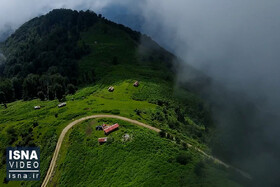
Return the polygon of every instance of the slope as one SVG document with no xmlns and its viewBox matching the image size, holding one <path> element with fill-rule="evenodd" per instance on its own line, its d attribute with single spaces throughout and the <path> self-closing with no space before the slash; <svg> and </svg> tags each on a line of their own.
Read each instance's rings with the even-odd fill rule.
<svg viewBox="0 0 280 187">
<path fill-rule="evenodd" d="M 64 127 L 71 121 L 88 115 L 109 113 L 123 116 L 146 123 L 163 130 L 168 134 L 167 139 L 153 135 L 149 137 L 157 141 L 170 142 L 165 145 L 171 149 L 173 144 L 176 148 L 185 146 L 175 142 L 185 141 L 207 152 L 211 152 L 207 146 L 213 125 L 208 108 L 200 98 L 192 92 L 190 88 L 182 88 L 177 86 L 175 73 L 177 60 L 174 56 L 163 49 L 148 37 L 122 26 L 111 22 L 89 11 L 85 12 L 80 12 L 68 10 L 55 10 L 44 16 L 33 19 L 22 26 L 6 41 L 2 49 L 7 58 L 3 67 L 2 75 L 3 79 L 0 84 L 0 90 L 2 97 L 1 102 L 8 104 L 0 107 L 0 148 L 2 156 L 0 179 L 5 183 L 5 148 L 9 146 L 39 146 L 41 150 L 41 180 L 37 182 L 7 182 L 10 186 L 31 185 L 36 186 L 40 185 L 46 173 L 59 135 Z M 207 168 L 218 175 L 225 184 L 229 181 L 226 177 L 236 177 L 224 168 L 218 168 L 214 163 L 207 163 Z M 198 152 L 192 152 L 193 156 L 197 162 L 204 161 Z M 58 100 L 67 102 L 67 106 L 63 108 L 57 108 Z M 112 85 L 116 88 L 114 92 L 108 92 L 107 88 Z M 137 80 L 141 82 L 139 87 L 133 87 L 133 83 Z M 64 158 L 70 160 L 80 155 L 70 155 Z M 34 105 L 41 105 L 41 110 L 33 110 Z M 73 90 L 71 84 L 79 88 L 75 95 Z M 187 167 L 193 167 L 197 163 L 191 161 Z M 63 178 L 69 178 L 71 173 L 64 173 Z M 199 181 L 205 177 L 200 176 L 193 180 Z M 211 175 L 213 181 L 217 181 L 215 175 Z M 172 163 L 169 168 L 175 167 L 177 163 Z M 78 154 L 86 155 L 90 152 L 82 152 Z M 195 170 L 188 170 L 191 176 Z M 143 162 L 149 162 L 149 159 L 144 159 Z M 132 143 L 139 144 L 138 140 Z M 19 100 L 23 98 L 29 101 Z M 69 146 L 69 152 L 73 148 Z M 167 155 L 171 153 L 163 151 Z M 139 153 L 135 152 L 135 157 Z"/>
</svg>

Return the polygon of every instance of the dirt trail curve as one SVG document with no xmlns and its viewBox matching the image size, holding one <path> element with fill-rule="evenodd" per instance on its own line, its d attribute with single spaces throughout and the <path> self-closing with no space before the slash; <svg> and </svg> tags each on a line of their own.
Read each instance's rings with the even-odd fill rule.
<svg viewBox="0 0 280 187">
<path fill-rule="evenodd" d="M 69 129 L 70 129 L 75 125 L 85 120 L 96 118 L 111 118 L 118 119 L 132 123 L 143 127 L 147 128 L 156 132 L 160 132 L 161 130 L 157 128 L 151 126 L 140 122 L 135 120 L 130 119 L 125 117 L 113 115 L 92 115 L 90 116 L 84 117 L 80 119 L 74 121 L 69 124 L 64 128 L 59 137 L 50 165 L 44 180 L 41 186 L 46 187 L 52 176 L 53 171 L 55 167 L 59 152 L 63 141 L 65 136 Z M 249 179 L 251 179 L 250 175 L 240 170 L 229 165 L 210 155 L 209 155 L 200 149 L 195 147 L 193 148 L 195 149 L 202 154 L 213 161 L 222 165 L 228 168 L 232 168 L 233 169 L 245 177 Z M 189 147 L 194 147 L 190 144 L 188 144 Z"/>
</svg>

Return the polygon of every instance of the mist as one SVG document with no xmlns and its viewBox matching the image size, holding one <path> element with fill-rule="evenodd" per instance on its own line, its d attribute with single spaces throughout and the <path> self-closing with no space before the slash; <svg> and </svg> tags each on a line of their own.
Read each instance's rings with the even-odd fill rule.
<svg viewBox="0 0 280 187">
<path fill-rule="evenodd" d="M 168 46 L 175 54 L 210 77 L 212 81 L 200 89 L 200 94 L 212 107 L 212 112 L 217 128 L 216 138 L 211 144 L 214 154 L 233 165 L 250 173 L 255 181 L 254 185 L 263 186 L 279 186 L 280 159 L 280 141 L 278 137 L 280 130 L 279 122 L 280 90 L 280 77 L 279 73 L 280 67 L 280 1 L 263 1 L 259 0 L 249 1 L 240 1 L 217 0 L 207 1 L 177 0 L 176 2 L 154 0 L 147 1 L 142 11 L 146 21 L 142 28 L 164 46 Z M 179 83 L 198 81 L 199 78 L 187 73 L 186 69 L 180 68 L 178 79 Z"/>
<path fill-rule="evenodd" d="M 46 13 L 55 8 L 69 8 L 79 10 L 92 10 L 98 13 L 102 13 L 114 21 L 128 25 L 149 35 L 160 44 L 182 59 L 185 63 L 193 66 L 210 77 L 212 81 L 201 89 L 200 94 L 212 107 L 213 118 L 217 127 L 217 139 L 213 141 L 213 153 L 236 166 L 252 174 L 258 185 L 279 186 L 278 175 L 280 171 L 280 140 L 278 136 L 280 132 L 279 120 L 280 90 L 279 82 L 280 58 L 280 0 L 265 1 L 261 0 L 237 0 L 233 1 L 227 0 L 177 0 L 173 1 L 163 0 L 145 0 L 141 1 L 123 0 L 83 0 L 79 1 L 71 0 L 59 0 L 43 1 L 28 0 L 24 1 L 18 0 L 11 1 L 7 0 L 2 0 L 0 4 L 0 35 L 10 29 L 14 30 L 29 19 Z M 178 73 L 178 85 L 200 79 L 185 72 L 184 62 Z"/>
</svg>

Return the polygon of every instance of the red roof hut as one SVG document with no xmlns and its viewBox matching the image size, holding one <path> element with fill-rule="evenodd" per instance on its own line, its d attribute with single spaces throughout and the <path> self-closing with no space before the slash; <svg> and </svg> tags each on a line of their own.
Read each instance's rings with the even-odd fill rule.
<svg viewBox="0 0 280 187">
<path fill-rule="evenodd" d="M 107 137 L 102 137 L 104 138 L 98 138 L 98 142 L 100 143 L 104 143 L 107 142 Z"/>
<path fill-rule="evenodd" d="M 104 126 L 103 129 L 105 133 L 106 134 L 107 134 L 113 131 L 119 127 L 119 124 L 115 123 L 117 124 L 115 124 L 111 126 Z"/>
</svg>

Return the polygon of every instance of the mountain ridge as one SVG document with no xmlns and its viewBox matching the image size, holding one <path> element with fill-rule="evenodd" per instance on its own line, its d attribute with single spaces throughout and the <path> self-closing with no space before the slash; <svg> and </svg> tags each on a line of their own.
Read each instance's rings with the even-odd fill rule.
<svg viewBox="0 0 280 187">
<path fill-rule="evenodd" d="M 147 174 L 135 176 L 134 180 L 137 185 L 141 180 L 154 185 L 177 183 L 181 185 L 190 180 L 194 184 L 206 184 L 202 179 L 209 180 L 212 185 L 217 182 L 226 184 L 239 185 L 229 177 L 238 177 L 226 168 L 221 168 L 210 161 L 204 161 L 203 157 L 192 148 L 188 149 L 183 142 L 188 142 L 207 153 L 211 153 L 208 144 L 215 124 L 211 118 L 209 106 L 193 91 L 202 86 L 194 82 L 190 85 L 181 86 L 176 84 L 177 80 L 176 72 L 179 62 L 177 58 L 148 37 L 123 26 L 112 22 L 90 11 L 75 11 L 63 9 L 52 10 L 49 14 L 35 18 L 26 23 L 6 40 L 3 47 L 7 60 L 1 75 L 0 90 L 0 100 L 4 105 L 0 107 L 0 133 L 3 144 L 0 144 L 0 149 L 3 156 L 7 146 L 37 146 L 41 147 L 42 169 L 42 179 L 46 172 L 53 152 L 60 133 L 64 127 L 72 121 L 87 116 L 107 113 L 121 116 L 136 120 L 162 130 L 161 136 L 147 132 L 120 121 L 124 128 L 110 135 L 115 141 L 107 145 L 98 145 L 96 138 L 104 135 L 94 131 L 94 126 L 100 123 L 116 123 L 111 119 L 102 119 L 95 121 L 85 121 L 82 125 L 71 130 L 66 139 L 66 143 L 58 162 L 59 166 L 55 176 L 54 185 L 63 185 L 60 179 L 71 181 L 75 184 L 99 184 L 88 177 L 82 181 L 72 176 L 73 170 L 60 170 L 68 164 L 72 168 L 81 169 L 77 164 L 77 159 L 82 158 L 88 160 L 88 155 L 95 155 L 95 160 L 89 160 L 88 166 L 93 164 L 99 167 L 105 167 L 101 161 L 103 157 L 98 156 L 95 151 L 106 151 L 117 163 L 118 157 L 109 150 L 119 146 L 119 154 L 128 154 L 133 147 L 131 158 L 141 158 L 145 173 L 153 173 L 156 180 L 147 179 Z M 131 147 L 121 143 L 121 136 L 127 131 L 137 138 L 130 143 Z M 119 174 L 129 165 L 133 171 L 139 167 L 129 159 L 120 166 Z M 43 179 L 37 182 L 23 182 L 28 186 L 32 185 L 39 186 Z M 60 108 L 56 107 L 61 102 L 67 102 L 67 106 Z M 175 173 L 169 173 L 170 180 L 166 177 L 169 166 Z M 161 154 L 157 143 L 166 146 Z M 2 160 L 0 170 L 4 171 L 6 163 Z M 116 165 L 107 163 L 108 167 L 117 170 Z M 107 91 L 110 86 L 115 87 L 113 92 Z M 132 86 L 136 81 L 140 81 L 138 87 Z M 34 106 L 41 106 L 41 110 L 34 110 Z M 149 155 L 152 159 L 145 160 L 145 155 Z M 122 183 L 117 177 L 111 180 Z M 5 181 L 5 176 L 0 173 L 0 177 Z M 208 175 L 210 171 L 219 175 Z M 15 182 L 10 182 L 18 186 L 22 184 Z M 141 145 L 145 153 L 141 152 Z M 189 171 L 186 174 L 180 171 Z M 150 145 L 144 148 L 144 144 Z M 159 165 L 162 169 L 156 169 Z"/>
</svg>

